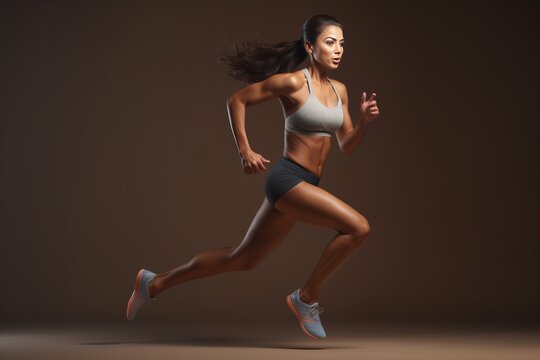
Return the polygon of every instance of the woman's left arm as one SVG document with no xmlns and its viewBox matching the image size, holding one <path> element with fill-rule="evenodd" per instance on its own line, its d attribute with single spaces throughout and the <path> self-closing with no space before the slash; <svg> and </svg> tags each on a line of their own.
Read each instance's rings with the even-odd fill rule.
<svg viewBox="0 0 540 360">
<path fill-rule="evenodd" d="M 366 101 L 366 95 L 365 91 L 362 95 L 360 107 L 361 114 L 360 119 L 354 128 L 352 122 L 348 109 L 348 96 L 346 86 L 342 83 L 338 83 L 342 86 L 339 86 L 342 100 L 343 116 L 343 124 L 341 128 L 336 131 L 336 136 L 341 152 L 348 155 L 353 153 L 355 149 L 359 146 L 367 130 L 368 125 L 373 119 L 379 115 L 379 110 L 375 98 L 376 94 L 372 93 L 368 101 Z"/>
</svg>

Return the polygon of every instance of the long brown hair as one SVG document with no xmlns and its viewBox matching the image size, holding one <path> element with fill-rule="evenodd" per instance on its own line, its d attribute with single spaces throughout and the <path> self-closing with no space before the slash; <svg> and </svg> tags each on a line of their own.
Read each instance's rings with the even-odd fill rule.
<svg viewBox="0 0 540 360">
<path fill-rule="evenodd" d="M 238 44 L 234 43 L 224 51 L 218 62 L 226 64 L 228 67 L 227 74 L 235 79 L 252 83 L 261 81 L 275 74 L 295 71 L 298 65 L 304 62 L 308 56 L 304 46 L 305 41 L 314 44 L 317 38 L 327 25 L 333 25 L 342 27 L 338 20 L 329 15 L 323 14 L 319 14 L 311 17 L 303 23 L 302 36 L 297 40 L 279 42 L 273 45 L 258 40 L 242 41 Z"/>
</svg>

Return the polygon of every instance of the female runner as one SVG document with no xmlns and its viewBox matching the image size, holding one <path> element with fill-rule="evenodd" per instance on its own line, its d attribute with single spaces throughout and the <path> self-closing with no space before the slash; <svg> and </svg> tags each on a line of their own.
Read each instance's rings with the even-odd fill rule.
<svg viewBox="0 0 540 360">
<path fill-rule="evenodd" d="M 157 274 L 141 268 L 137 275 L 134 289 L 127 305 L 126 316 L 130 321 L 145 302 L 155 299 L 157 294 L 177 284 L 226 272 L 251 270 L 279 244 L 283 241 L 297 220 L 334 229 L 337 233 L 325 249 L 314 270 L 303 286 L 286 296 L 286 304 L 298 319 L 303 332 L 316 340 L 327 337 L 318 315 L 324 310 L 317 301 L 322 286 L 331 276 L 365 241 L 371 232 L 366 218 L 353 208 L 332 194 L 318 186 L 331 144 L 331 133 L 335 134 L 341 153 L 350 154 L 360 145 L 369 124 L 379 113 L 374 92 L 366 102 L 366 93 L 362 94 L 360 105 L 361 117 L 354 127 L 348 109 L 348 96 L 345 84 L 328 78 L 327 73 L 337 68 L 344 54 L 344 40 L 342 26 L 333 16 L 319 14 L 308 19 L 303 25 L 303 36 L 296 41 L 282 42 L 272 46 L 256 42 L 244 43 L 220 59 L 230 67 L 229 74 L 235 78 L 251 83 L 229 97 L 226 104 L 231 128 L 245 174 L 256 174 L 267 169 L 265 165 L 271 161 L 251 149 L 245 130 L 245 108 L 275 98 L 280 100 L 285 118 L 285 142 L 283 156 L 267 173 L 264 186 L 265 197 L 242 241 L 238 245 L 212 249 L 194 256 L 190 261 L 171 270 Z M 296 70 L 307 59 L 307 64 Z"/>
</svg>

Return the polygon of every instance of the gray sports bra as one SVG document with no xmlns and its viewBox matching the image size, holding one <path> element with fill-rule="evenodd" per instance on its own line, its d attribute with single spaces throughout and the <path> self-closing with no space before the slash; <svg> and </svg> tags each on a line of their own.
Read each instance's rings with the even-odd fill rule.
<svg viewBox="0 0 540 360">
<path fill-rule="evenodd" d="M 295 132 L 310 136 L 322 136 L 331 137 L 331 134 L 340 128 L 343 122 L 343 118 L 342 101 L 332 82 L 328 79 L 338 98 L 338 102 L 336 107 L 328 107 L 322 104 L 314 95 L 310 74 L 306 67 L 302 69 L 307 80 L 309 92 L 309 97 L 300 107 L 288 116 L 285 117 L 285 132 Z M 285 110 L 283 107 L 284 115 L 285 116 Z"/>
</svg>

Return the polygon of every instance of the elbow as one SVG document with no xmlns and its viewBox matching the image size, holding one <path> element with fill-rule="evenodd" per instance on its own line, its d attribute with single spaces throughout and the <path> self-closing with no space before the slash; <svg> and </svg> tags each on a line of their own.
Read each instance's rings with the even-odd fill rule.
<svg viewBox="0 0 540 360">
<path fill-rule="evenodd" d="M 228 109 L 231 105 L 233 101 L 234 97 L 235 96 L 231 96 L 227 98 L 226 101 L 226 106 Z"/>
<path fill-rule="evenodd" d="M 345 143 L 341 144 L 339 146 L 341 153 L 345 155 L 351 155 L 353 153 L 353 149 Z"/>
<path fill-rule="evenodd" d="M 355 147 L 353 142 L 351 142 L 351 135 L 352 129 L 342 134 L 336 133 L 337 137 L 339 148 L 342 154 L 347 155 L 351 155 L 354 151 Z"/>
<path fill-rule="evenodd" d="M 241 104 L 241 102 L 238 97 L 234 94 L 227 98 L 226 103 L 227 108 L 231 107 L 232 106 L 237 104 Z"/>
</svg>

